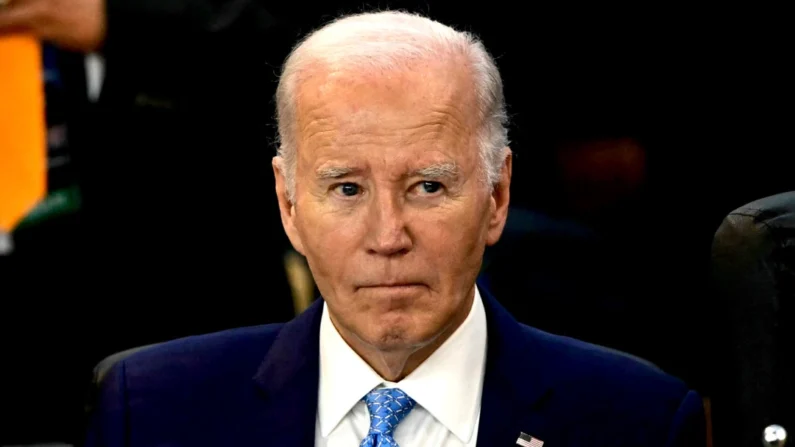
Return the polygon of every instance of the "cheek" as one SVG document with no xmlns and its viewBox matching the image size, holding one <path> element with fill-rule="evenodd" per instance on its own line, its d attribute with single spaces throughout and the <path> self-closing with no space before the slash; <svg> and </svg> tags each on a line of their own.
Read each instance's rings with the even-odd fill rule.
<svg viewBox="0 0 795 447">
<path fill-rule="evenodd" d="M 414 220 L 417 235 L 421 238 L 420 243 L 423 250 L 432 256 L 438 269 L 453 273 L 473 268 L 473 264 L 479 264 L 485 244 L 485 239 L 487 227 L 482 210 L 478 208 L 479 212 L 473 213 L 473 208 L 463 206 L 444 210 L 444 212 L 426 214 L 418 217 Z"/>
<path fill-rule="evenodd" d="M 363 227 L 361 220 L 351 215 L 343 215 L 319 211 L 307 207 L 296 214 L 296 226 L 302 238 L 310 265 L 315 276 L 332 277 L 338 277 L 342 275 L 346 266 L 346 262 L 350 262 L 353 254 L 360 244 Z"/>
</svg>

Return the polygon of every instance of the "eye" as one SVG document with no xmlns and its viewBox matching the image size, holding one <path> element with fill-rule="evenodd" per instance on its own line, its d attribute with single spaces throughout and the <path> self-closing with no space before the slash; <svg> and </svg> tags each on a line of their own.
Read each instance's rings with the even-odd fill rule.
<svg viewBox="0 0 795 447">
<path fill-rule="evenodd" d="M 426 181 L 421 183 L 421 186 L 424 192 L 431 194 L 432 194 L 436 192 L 441 189 L 441 183 L 437 182 L 430 181 Z"/>
<path fill-rule="evenodd" d="M 356 196 L 360 191 L 360 186 L 354 183 L 344 183 L 336 186 L 335 190 L 344 196 L 351 197 Z"/>
<path fill-rule="evenodd" d="M 443 185 L 439 182 L 433 181 L 422 181 L 417 186 L 419 189 L 419 193 L 424 194 L 431 195 L 435 194 L 442 189 Z"/>
</svg>

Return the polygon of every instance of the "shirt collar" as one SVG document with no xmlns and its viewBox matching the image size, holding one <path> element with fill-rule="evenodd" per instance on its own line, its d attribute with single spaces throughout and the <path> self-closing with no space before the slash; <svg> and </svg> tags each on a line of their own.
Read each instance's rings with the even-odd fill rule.
<svg viewBox="0 0 795 447">
<path fill-rule="evenodd" d="M 374 388 L 384 381 L 342 338 L 330 319 L 327 304 L 324 303 L 320 326 L 319 350 L 320 354 L 320 369 L 318 405 L 318 412 L 322 437 L 327 437 L 359 400 Z"/>
<path fill-rule="evenodd" d="M 486 314 L 479 292 L 475 286 L 475 296 L 471 310 L 463 323 L 432 355 L 407 377 L 395 384 L 386 382 L 363 360 L 352 350 L 342 338 L 331 321 L 325 303 L 320 328 L 320 371 L 318 412 L 322 437 L 327 437 L 359 400 L 371 390 L 381 385 L 396 386 L 405 392 L 464 443 L 469 443 L 478 420 L 485 367 L 486 345 Z"/>
</svg>

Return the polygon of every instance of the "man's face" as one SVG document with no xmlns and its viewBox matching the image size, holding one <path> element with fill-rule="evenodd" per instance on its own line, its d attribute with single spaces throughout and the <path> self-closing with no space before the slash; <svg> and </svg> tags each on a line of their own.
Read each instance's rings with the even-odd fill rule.
<svg viewBox="0 0 795 447">
<path fill-rule="evenodd" d="M 450 67 L 422 65 L 415 70 L 376 76 L 337 76 L 333 73 L 319 72 L 299 87 L 297 105 L 297 153 L 295 203 L 288 202 L 278 158 L 274 164 L 283 223 L 292 243 L 305 256 L 337 329 L 380 351 L 417 348 L 428 344 L 468 312 L 485 247 L 498 241 L 507 215 L 510 157 L 506 157 L 500 184 L 492 192 L 483 180 L 475 134 L 478 127 L 472 83 L 468 75 Z"/>
</svg>

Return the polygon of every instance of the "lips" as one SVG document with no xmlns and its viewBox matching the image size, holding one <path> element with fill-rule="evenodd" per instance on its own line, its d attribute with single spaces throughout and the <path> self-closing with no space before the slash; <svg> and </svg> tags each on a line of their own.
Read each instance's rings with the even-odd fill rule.
<svg viewBox="0 0 795 447">
<path fill-rule="evenodd" d="M 412 282 L 407 281 L 403 282 L 392 282 L 370 283 L 363 284 L 356 287 L 359 289 L 406 289 L 416 287 L 424 287 L 425 284 L 418 282 Z"/>
</svg>

